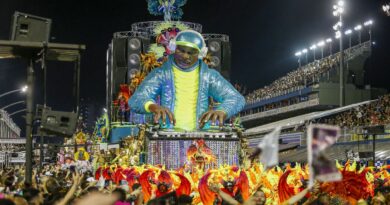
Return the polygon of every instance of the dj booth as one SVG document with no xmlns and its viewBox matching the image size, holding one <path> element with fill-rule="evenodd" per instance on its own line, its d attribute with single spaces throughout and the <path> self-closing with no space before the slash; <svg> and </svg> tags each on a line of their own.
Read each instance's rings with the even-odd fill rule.
<svg viewBox="0 0 390 205">
<path fill-rule="evenodd" d="M 239 165 L 240 142 L 236 132 L 232 131 L 206 131 L 182 132 L 161 130 L 153 131 L 147 131 L 145 140 L 146 144 L 146 163 L 156 165 L 160 164 L 165 166 L 168 169 L 175 169 L 183 166 L 187 161 L 187 151 L 191 144 L 192 144 L 198 139 L 203 139 L 205 143 L 212 151 L 216 158 L 216 164 L 213 166 L 219 166 L 224 164 L 233 165 Z M 212 166 L 206 164 L 206 168 Z"/>
</svg>

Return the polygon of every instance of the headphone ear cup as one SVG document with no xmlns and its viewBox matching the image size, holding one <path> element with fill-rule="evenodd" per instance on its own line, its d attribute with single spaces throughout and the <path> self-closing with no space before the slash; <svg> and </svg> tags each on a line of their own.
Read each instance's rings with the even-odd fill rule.
<svg viewBox="0 0 390 205">
<path fill-rule="evenodd" d="M 172 52 L 174 52 L 176 48 L 176 43 L 174 39 L 173 39 L 171 40 L 170 41 L 168 47 L 168 49 Z"/>
<path fill-rule="evenodd" d="M 208 48 L 207 47 L 203 47 L 200 52 L 199 54 L 199 58 L 201 59 L 207 56 Z"/>
</svg>

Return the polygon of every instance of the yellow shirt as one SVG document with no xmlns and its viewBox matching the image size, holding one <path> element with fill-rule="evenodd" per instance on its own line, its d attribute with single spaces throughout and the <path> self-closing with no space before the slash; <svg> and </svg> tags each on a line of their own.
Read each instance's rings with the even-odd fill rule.
<svg viewBox="0 0 390 205">
<path fill-rule="evenodd" d="M 173 66 L 174 81 L 175 91 L 175 98 L 174 115 L 176 119 L 176 124 L 175 128 L 186 130 L 188 131 L 196 129 L 196 113 L 197 103 L 199 84 L 199 67 L 198 67 L 191 71 L 187 72 L 181 70 Z"/>
</svg>

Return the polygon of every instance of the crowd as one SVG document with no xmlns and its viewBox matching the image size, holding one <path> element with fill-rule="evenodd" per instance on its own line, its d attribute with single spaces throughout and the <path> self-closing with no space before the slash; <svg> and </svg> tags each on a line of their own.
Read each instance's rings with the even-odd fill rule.
<svg viewBox="0 0 390 205">
<path fill-rule="evenodd" d="M 378 97 L 380 98 L 374 101 L 367 104 L 362 105 L 355 108 L 330 117 L 328 118 L 320 119 L 319 122 L 327 124 L 337 125 L 341 127 L 351 128 L 364 126 L 383 125 L 390 124 L 390 94 Z"/>
<path fill-rule="evenodd" d="M 1 143 L 0 146 L 0 152 L 14 152 L 25 151 L 25 145 L 23 144 L 11 144 Z"/>
<path fill-rule="evenodd" d="M 77 205 L 121 205 L 144 204 L 162 204 L 166 205 L 177 204 L 183 205 L 198 204 L 246 204 L 251 205 L 274 204 L 354 204 L 390 204 L 390 176 L 388 170 L 390 166 L 386 166 L 380 169 L 376 169 L 369 167 L 360 167 L 355 163 L 348 163 L 343 166 L 337 165 L 343 176 L 343 180 L 339 182 L 325 183 L 316 182 L 311 189 L 307 189 L 308 179 L 308 168 L 295 163 L 265 170 L 257 163 L 246 169 L 240 169 L 234 166 L 228 166 L 220 172 L 213 170 L 203 173 L 199 180 L 199 185 L 188 190 L 183 189 L 182 184 L 175 191 L 172 187 L 177 185 L 175 181 L 170 185 L 166 183 L 161 175 L 165 173 L 161 167 L 156 173 L 158 180 L 152 183 L 154 175 L 144 179 L 145 173 L 149 173 L 152 167 L 144 166 L 143 174 L 132 179 L 136 183 L 117 183 L 112 179 L 96 180 L 97 176 L 89 172 L 81 174 L 70 169 L 65 170 L 57 165 L 47 165 L 40 170 L 34 170 L 32 183 L 26 183 L 24 179 L 24 167 L 9 167 L 0 171 L 0 205 L 39 205 L 43 204 L 64 205 L 72 204 Z M 146 180 L 153 185 L 148 188 L 141 180 Z M 192 173 L 186 173 L 179 171 L 187 178 L 191 178 Z M 221 185 L 221 173 L 225 173 L 224 179 Z M 201 201 L 195 201 L 200 192 Z M 156 191 L 150 195 L 151 189 Z M 184 179 L 180 177 L 182 183 Z"/>
<path fill-rule="evenodd" d="M 262 88 L 254 91 L 250 93 L 246 96 L 246 102 L 249 104 L 255 103 L 261 100 L 270 98 L 286 94 L 292 91 L 296 91 L 313 84 L 317 82 L 333 68 L 337 65 L 338 61 L 338 57 L 330 56 L 325 58 L 308 64 L 288 73 L 284 76 L 276 80 L 269 85 Z"/>
</svg>

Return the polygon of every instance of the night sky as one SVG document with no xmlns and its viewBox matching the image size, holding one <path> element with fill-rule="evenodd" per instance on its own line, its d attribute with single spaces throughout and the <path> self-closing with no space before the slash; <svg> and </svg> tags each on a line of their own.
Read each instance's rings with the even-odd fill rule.
<svg viewBox="0 0 390 205">
<path fill-rule="evenodd" d="M 251 90 L 267 85 L 277 78 L 292 70 L 297 68 L 297 59 L 294 55 L 295 52 L 329 37 L 334 37 L 332 26 L 338 21 L 332 14 L 332 6 L 337 1 L 325 0 L 276 0 L 270 1 L 250 0 L 188 0 L 187 4 L 182 7 L 184 14 L 182 20 L 203 24 L 203 33 L 220 33 L 229 35 L 232 46 L 232 81 L 245 85 Z M 148 13 L 146 0 L 79 1 L 19 0 L 1 0 L 0 5 L 0 39 L 8 40 L 11 17 L 16 10 L 22 12 L 53 19 L 51 34 L 53 42 L 80 44 L 85 44 L 87 48 L 86 52 L 82 55 L 81 74 L 81 97 L 88 98 L 104 106 L 105 100 L 105 82 L 106 50 L 114 32 L 131 30 L 131 24 L 138 21 L 163 20 L 163 16 L 153 16 Z M 390 74 L 390 18 L 385 15 L 381 8 L 385 1 L 369 0 L 346 0 L 345 23 L 345 28 L 352 28 L 358 24 L 370 19 L 374 20 L 373 31 L 373 41 L 375 41 L 372 57 L 367 68 L 368 84 L 378 87 L 390 88 L 389 78 Z M 47 105 L 59 110 L 70 110 L 74 104 L 74 100 L 72 96 L 72 77 L 73 65 L 68 63 L 48 63 L 48 100 Z M 25 83 L 26 75 L 25 62 L 19 59 L 14 60 L 0 60 L 0 93 L 19 88 Z M 36 103 L 42 103 L 42 73 L 37 65 L 35 95 Z M 0 99 L 0 106 L 24 99 L 23 94 L 14 94 Z M 24 128 L 22 114 L 13 116 L 18 125 Z M 9 109 L 10 113 L 23 108 L 23 104 Z M 367 40 L 367 30 L 362 31 L 363 40 Z M 357 43 L 357 34 L 352 36 L 353 42 Z"/>
</svg>

